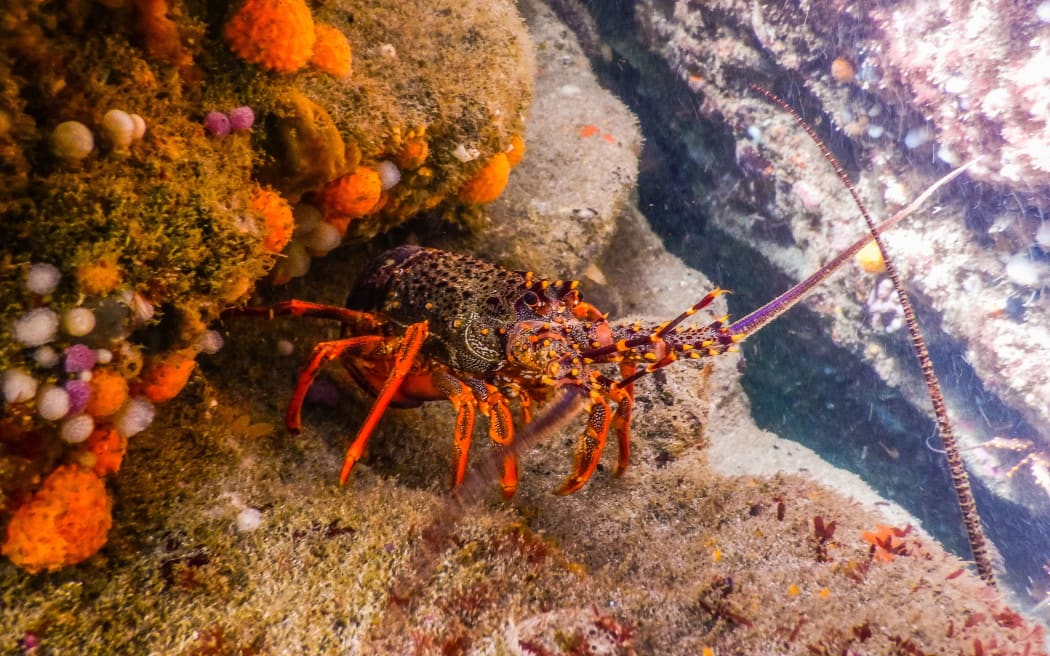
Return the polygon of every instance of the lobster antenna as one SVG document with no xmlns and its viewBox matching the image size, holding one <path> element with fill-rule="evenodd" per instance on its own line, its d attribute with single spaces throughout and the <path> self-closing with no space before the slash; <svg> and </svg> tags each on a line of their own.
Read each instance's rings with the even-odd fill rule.
<svg viewBox="0 0 1050 656">
<path fill-rule="evenodd" d="M 912 305 L 882 238 L 880 228 L 875 223 L 843 167 L 815 132 L 790 105 L 770 91 L 757 85 L 750 85 L 753 90 L 763 95 L 791 115 L 797 123 L 815 143 L 850 193 L 884 259 L 887 274 L 892 281 L 902 308 L 912 347 L 919 362 L 932 404 L 938 429 L 943 445 L 957 499 L 978 574 L 989 586 L 996 587 L 995 573 L 988 551 L 987 542 L 968 478 L 952 428 L 937 376 Z M 973 164 L 975 160 L 952 173 L 958 173 Z M 942 179 L 935 187 L 946 181 Z"/>
<path fill-rule="evenodd" d="M 844 262 L 855 255 L 872 241 L 872 236 L 867 236 L 855 242 L 807 278 L 759 308 L 731 324 L 727 329 L 730 334 L 739 336 L 738 340 L 756 332 L 793 307 L 807 295 L 809 291 L 831 276 Z M 939 189 L 962 173 L 975 163 L 975 159 L 947 174 L 935 182 L 906 207 L 873 229 L 873 234 L 880 235 L 915 212 Z"/>
</svg>

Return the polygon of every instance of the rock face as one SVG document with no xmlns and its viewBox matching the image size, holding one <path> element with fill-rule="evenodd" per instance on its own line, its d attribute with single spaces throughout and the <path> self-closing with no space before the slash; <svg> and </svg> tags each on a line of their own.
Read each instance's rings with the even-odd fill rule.
<svg viewBox="0 0 1050 656">
<path fill-rule="evenodd" d="M 807 119 L 842 162 L 874 216 L 885 218 L 953 166 L 979 156 L 975 171 L 940 195 L 930 209 L 885 235 L 891 252 L 917 304 L 966 449 L 968 465 L 988 489 L 987 498 L 1041 526 L 1050 510 L 1050 366 L 1050 309 L 1043 291 L 1050 275 L 1050 228 L 1044 220 L 1050 176 L 1036 143 L 1045 141 L 1047 126 L 1043 59 L 1050 28 L 1035 7 L 1001 7 L 992 3 L 949 3 L 934 10 L 905 3 L 880 4 L 879 8 L 835 3 L 781 4 L 759 8 L 745 2 L 651 2 L 632 6 L 622 3 L 595 10 L 603 37 L 612 45 L 611 66 L 645 115 L 650 140 L 658 143 L 642 193 L 643 202 L 683 195 L 657 227 L 674 251 L 747 297 L 766 280 L 797 281 L 862 232 L 863 225 L 841 182 L 790 116 L 747 87 L 756 83 L 781 95 Z M 898 395 L 926 414 L 929 403 L 892 303 L 887 306 L 879 289 L 885 276 L 855 269 L 813 296 L 806 306 L 815 313 L 785 329 L 781 371 L 762 370 L 761 394 L 783 394 L 799 384 L 781 372 L 811 363 L 844 376 L 878 375 L 896 389 L 854 406 L 841 420 L 881 414 L 894 405 L 885 398 Z M 910 460 L 912 447 L 894 443 L 887 455 Z M 859 358 L 870 365 L 866 375 L 845 362 Z M 1034 559 L 1026 569 L 1038 580 L 1046 580 Z M 814 407 L 799 414 L 825 414 L 828 410 Z M 859 449 L 849 457 L 859 460 L 870 454 Z M 904 429 L 907 444 L 922 446 Z M 763 342 L 764 361 L 775 360 Z"/>
<path fill-rule="evenodd" d="M 330 367 L 304 409 L 304 430 L 299 436 L 276 429 L 300 367 L 315 342 L 338 337 L 338 330 L 314 320 L 239 321 L 224 327 L 227 348 L 202 362 L 186 393 L 171 402 L 152 429 L 131 442 L 109 544 L 89 563 L 52 575 L 31 576 L 0 563 L 0 642 L 88 653 L 962 653 L 1007 644 L 1043 654 L 1041 629 L 1030 626 L 902 515 L 874 512 L 883 503 L 851 475 L 829 469 L 804 449 L 755 428 L 739 384 L 740 356 L 727 355 L 702 368 L 680 363 L 638 381 L 631 468 L 621 480 L 602 467 L 576 496 L 557 498 L 551 494 L 570 467 L 579 421 L 522 459 L 521 489 L 512 503 L 475 503 L 455 526 L 441 526 L 447 519 L 454 414 L 448 403 L 429 403 L 418 409 L 388 412 L 346 487 L 334 485 L 348 434 L 356 429 L 372 401 L 351 386 L 339 397 L 339 367 Z M 529 122 L 530 144 L 541 129 L 591 146 L 593 140 L 608 134 L 627 147 L 603 152 L 594 141 L 586 189 L 567 189 L 545 178 L 571 161 L 565 150 L 552 147 L 530 150 L 515 175 L 521 174 L 521 205 L 493 207 L 493 231 L 472 237 L 479 249 L 547 274 L 588 269 L 603 272 L 604 287 L 591 278 L 587 298 L 616 315 L 670 318 L 694 302 L 713 285 L 679 258 L 667 252 L 638 211 L 623 203 L 635 165 L 627 156 L 639 141 L 629 113 L 591 80 L 585 64 L 570 55 L 583 106 L 602 109 L 582 119 L 603 131 L 585 137 L 573 112 L 550 112 Z M 340 304 L 364 254 L 343 248 L 274 294 Z M 522 3 L 540 48 L 538 71 L 564 65 L 572 37 L 538 2 Z M 502 221 L 529 215 L 529 229 L 547 240 L 510 245 Z M 551 271 L 546 260 L 563 247 L 554 236 L 594 235 L 594 243 L 574 242 Z M 595 207 L 580 232 L 565 223 L 573 213 L 535 208 Z M 473 455 L 492 451 L 479 425 Z M 451 532 L 451 541 L 429 540 L 443 528 Z"/>
<path fill-rule="evenodd" d="M 492 224 L 485 230 L 482 254 L 500 262 L 529 265 L 545 275 L 578 278 L 607 249 L 615 228 L 615 216 L 628 205 L 636 181 L 641 138 L 636 119 L 619 100 L 601 90 L 573 34 L 560 22 L 533 21 L 533 38 L 537 49 L 545 54 L 539 66 L 526 137 L 529 153 L 501 199 L 486 209 Z M 546 11 L 531 3 L 523 5 L 523 13 Z"/>
</svg>

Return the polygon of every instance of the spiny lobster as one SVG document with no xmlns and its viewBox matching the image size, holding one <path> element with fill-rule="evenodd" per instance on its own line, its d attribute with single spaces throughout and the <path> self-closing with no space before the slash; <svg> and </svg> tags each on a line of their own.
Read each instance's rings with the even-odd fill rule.
<svg viewBox="0 0 1050 656">
<path fill-rule="evenodd" d="M 387 406 L 414 407 L 426 401 L 447 399 L 457 411 L 453 436 L 455 459 L 453 486 L 463 483 L 474 422 L 479 411 L 489 418 L 489 437 L 504 448 L 501 481 L 504 496 L 511 497 L 518 486 L 514 426 L 508 399 L 517 397 L 526 423 L 530 422 L 532 402 L 547 402 L 557 389 L 570 389 L 589 412 L 584 432 L 578 440 L 572 473 L 556 492 L 568 495 L 584 485 L 596 469 L 609 432 L 615 434 L 619 452 L 615 473 L 622 474 L 628 466 L 634 381 L 681 358 L 698 359 L 722 354 L 790 309 L 873 239 L 870 234 L 851 245 L 803 281 L 740 320 L 730 323 L 725 316 L 703 326 L 684 326 L 683 322 L 726 292 L 717 288 L 670 321 L 614 323 L 580 296 L 577 281 L 539 279 L 531 272 L 512 271 L 472 257 L 416 246 L 401 246 L 381 254 L 368 265 L 342 307 L 292 300 L 265 307 L 231 308 L 225 315 L 308 316 L 335 319 L 343 324 L 341 339 L 318 343 L 300 377 L 286 415 L 288 429 L 298 431 L 303 401 L 322 364 L 338 357 L 355 380 L 378 397 L 348 450 L 339 480 L 344 484 Z M 875 228 L 875 236 L 904 219 L 940 187 L 964 170 L 960 168 L 941 179 L 905 209 Z M 604 364 L 619 364 L 620 380 L 612 379 L 597 367 Z M 556 412 L 569 412 L 563 403 Z"/>
</svg>

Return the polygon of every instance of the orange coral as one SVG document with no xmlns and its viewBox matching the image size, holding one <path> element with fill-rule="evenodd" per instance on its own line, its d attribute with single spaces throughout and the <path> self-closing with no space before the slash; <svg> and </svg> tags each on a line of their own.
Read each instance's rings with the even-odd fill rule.
<svg viewBox="0 0 1050 656">
<path fill-rule="evenodd" d="M 458 195 L 461 200 L 468 203 L 481 204 L 492 202 L 502 193 L 508 181 L 511 166 L 506 153 L 497 153 L 466 183 L 460 189 Z"/>
<path fill-rule="evenodd" d="M 60 466 L 50 474 L 39 491 L 26 503 L 17 509 L 7 528 L 6 539 L 0 551 L 17 565 L 33 573 L 45 570 L 52 571 L 83 561 L 98 551 L 104 543 L 112 523 L 111 512 L 111 501 L 100 478 L 93 471 L 74 464 Z"/>
<path fill-rule="evenodd" d="M 330 25 L 318 23 L 315 27 L 316 39 L 309 64 L 318 69 L 339 78 L 344 78 L 350 75 L 352 67 L 352 54 L 351 47 L 345 35 L 338 29 Z"/>
<path fill-rule="evenodd" d="M 241 59 L 278 72 L 294 72 L 307 63 L 312 54 L 316 38 L 315 25 L 310 11 L 304 0 L 247 0 L 225 25 L 224 34 L 228 46 Z"/>
<path fill-rule="evenodd" d="M 394 160 L 400 169 L 405 170 L 414 170 L 420 167 L 425 161 L 429 153 L 429 146 L 423 134 L 411 136 L 403 143 L 398 151 L 394 156 Z"/>
<path fill-rule="evenodd" d="M 525 153 L 525 143 L 523 139 L 520 135 L 514 135 L 511 140 L 510 148 L 505 152 L 511 169 L 515 167 L 519 164 Z"/>
<path fill-rule="evenodd" d="M 855 254 L 855 261 L 862 270 L 868 273 L 879 273 L 885 270 L 885 262 L 881 251 L 874 240 Z"/>
<path fill-rule="evenodd" d="M 188 348 L 173 352 L 152 359 L 145 369 L 138 385 L 139 391 L 154 403 L 162 403 L 174 398 L 183 389 L 196 365 L 195 357 L 197 352 L 195 348 Z"/>
<path fill-rule="evenodd" d="M 263 219 L 265 234 L 261 245 L 264 251 L 270 253 L 279 253 L 290 242 L 294 229 L 294 219 L 292 209 L 288 202 L 277 192 L 260 188 L 253 195 L 251 202 L 251 210 Z"/>
<path fill-rule="evenodd" d="M 115 261 L 108 259 L 101 259 L 93 264 L 79 267 L 76 271 L 76 277 L 83 291 L 88 294 L 101 295 L 107 294 L 117 288 L 123 281 L 123 276 Z"/>
<path fill-rule="evenodd" d="M 339 216 L 355 218 L 367 215 L 374 209 L 379 201 L 382 189 L 379 173 L 374 169 L 363 166 L 327 184 L 321 195 L 321 204 L 326 217 Z"/>
<path fill-rule="evenodd" d="M 128 384 L 122 375 L 113 369 L 97 368 L 92 372 L 92 377 L 90 383 L 91 395 L 86 408 L 87 413 L 97 418 L 110 416 L 119 410 L 124 404 L 128 397 Z"/>
<path fill-rule="evenodd" d="M 852 63 L 847 59 L 840 57 L 831 62 L 830 73 L 834 80 L 840 83 L 849 83 L 853 81 L 855 76 L 855 69 Z"/>
<path fill-rule="evenodd" d="M 111 424 L 97 428 L 84 443 L 85 447 L 94 457 L 93 471 L 100 477 L 113 473 L 119 470 L 127 445 L 127 441 Z"/>
</svg>

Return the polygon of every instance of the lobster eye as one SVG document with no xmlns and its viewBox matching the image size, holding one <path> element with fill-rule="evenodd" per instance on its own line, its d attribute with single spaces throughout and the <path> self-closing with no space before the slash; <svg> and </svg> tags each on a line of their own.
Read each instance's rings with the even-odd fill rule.
<svg viewBox="0 0 1050 656">
<path fill-rule="evenodd" d="M 530 290 L 525 293 L 522 298 L 523 302 L 530 307 L 535 307 L 539 302 L 539 296 L 534 292 Z"/>
</svg>

